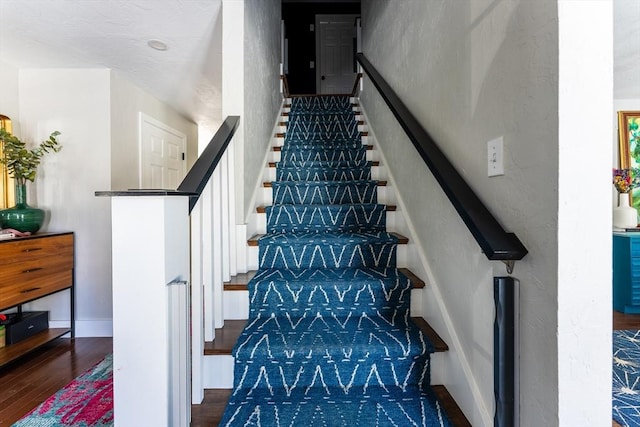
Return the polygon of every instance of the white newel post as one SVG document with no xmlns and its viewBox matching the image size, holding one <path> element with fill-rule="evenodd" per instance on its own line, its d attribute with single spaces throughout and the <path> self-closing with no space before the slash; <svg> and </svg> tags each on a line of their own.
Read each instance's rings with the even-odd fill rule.
<svg viewBox="0 0 640 427">
<path fill-rule="evenodd" d="M 171 427 L 187 427 L 190 422 L 190 380 L 189 328 L 190 242 L 188 196 L 180 195 L 135 197 L 115 194 L 112 198 L 113 331 L 114 375 L 114 414 L 116 427 L 164 426 Z"/>
</svg>

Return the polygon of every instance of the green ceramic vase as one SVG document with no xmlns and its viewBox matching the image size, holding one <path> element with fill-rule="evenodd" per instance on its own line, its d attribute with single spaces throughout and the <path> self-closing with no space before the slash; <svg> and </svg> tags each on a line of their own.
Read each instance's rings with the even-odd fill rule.
<svg viewBox="0 0 640 427">
<path fill-rule="evenodd" d="M 15 196 L 16 204 L 14 207 L 0 211 L 0 228 L 11 228 L 23 232 L 28 232 L 35 233 L 40 229 L 44 221 L 45 213 L 42 209 L 31 207 L 27 204 L 27 199 L 26 184 L 16 184 L 15 191 Z"/>
</svg>

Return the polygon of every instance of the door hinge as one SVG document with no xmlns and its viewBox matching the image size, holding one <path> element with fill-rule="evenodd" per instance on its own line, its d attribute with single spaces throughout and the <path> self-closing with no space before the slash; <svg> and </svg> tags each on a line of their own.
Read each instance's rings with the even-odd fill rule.
<svg viewBox="0 0 640 427">
<path fill-rule="evenodd" d="M 185 154 L 183 151 L 182 155 L 182 159 L 184 162 L 185 158 Z"/>
</svg>

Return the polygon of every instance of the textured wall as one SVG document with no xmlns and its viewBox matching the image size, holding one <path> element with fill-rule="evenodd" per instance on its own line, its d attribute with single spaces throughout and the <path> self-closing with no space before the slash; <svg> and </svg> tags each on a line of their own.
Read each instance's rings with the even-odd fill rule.
<svg viewBox="0 0 640 427">
<path fill-rule="evenodd" d="M 281 54 L 280 49 L 280 23 L 281 9 L 279 0 L 245 0 L 244 43 L 244 115 L 243 119 L 244 127 L 244 201 L 245 216 L 253 208 L 250 204 L 257 181 L 262 176 L 265 166 L 263 162 L 266 151 L 271 142 L 273 129 L 278 114 L 282 99 L 279 89 L 280 76 L 279 71 Z"/>
<path fill-rule="evenodd" d="M 140 164 L 139 153 L 139 113 L 141 112 L 185 134 L 187 138 L 187 171 L 197 157 L 198 129 L 196 124 L 180 115 L 174 110 L 123 78 L 113 71 L 111 77 L 111 121 L 112 135 L 111 154 L 112 158 L 111 167 L 111 189 L 139 188 Z"/>
<path fill-rule="evenodd" d="M 0 61 L 0 82 L 3 82 L 0 86 L 0 114 L 10 117 L 12 120 L 17 122 L 18 118 L 18 111 L 19 107 L 18 102 L 18 69 L 10 64 Z"/>
<path fill-rule="evenodd" d="M 555 2 L 505 1 L 408 1 L 362 0 L 363 51 L 431 134 L 458 170 L 508 231 L 515 231 L 531 253 L 516 266 L 515 274 L 521 281 L 521 406 L 523 425 L 550 426 L 557 424 L 557 303 L 558 117 L 558 37 L 557 6 Z M 372 86 L 366 82 L 361 98 L 406 208 L 418 234 L 416 238 L 428 257 L 435 282 L 461 345 L 452 357 L 457 357 L 462 365 L 450 365 L 447 375 L 449 387 L 475 426 L 493 424 L 493 318 L 492 275 L 506 275 L 502 264 L 488 262 L 409 142 L 398 127 Z M 486 142 L 504 135 L 505 176 L 487 178 Z M 444 330 L 442 319 L 433 318 L 437 330 Z M 474 388 L 479 401 L 475 405 L 471 394 Z M 472 376 L 460 371 L 460 367 L 470 369 Z"/>
</svg>

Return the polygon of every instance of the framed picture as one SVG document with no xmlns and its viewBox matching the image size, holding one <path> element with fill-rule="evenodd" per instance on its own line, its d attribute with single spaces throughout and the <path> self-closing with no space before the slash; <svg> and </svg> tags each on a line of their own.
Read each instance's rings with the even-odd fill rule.
<svg viewBox="0 0 640 427">
<path fill-rule="evenodd" d="M 622 169 L 635 168 L 640 168 L 640 111 L 618 111 L 618 118 L 619 140 L 620 166 Z M 631 202 L 634 208 L 640 209 L 640 188 L 634 188 L 631 193 Z"/>
<path fill-rule="evenodd" d="M 2 165 L 0 165 L 0 209 L 4 209 L 9 207 L 11 202 L 12 193 L 13 193 L 11 186 L 11 179 L 8 175 L 6 168 Z M 9 132 L 12 132 L 12 123 L 10 118 L 6 116 L 0 114 L 0 128 L 4 129 Z M 2 154 L 2 147 L 0 143 L 0 157 Z"/>
</svg>

